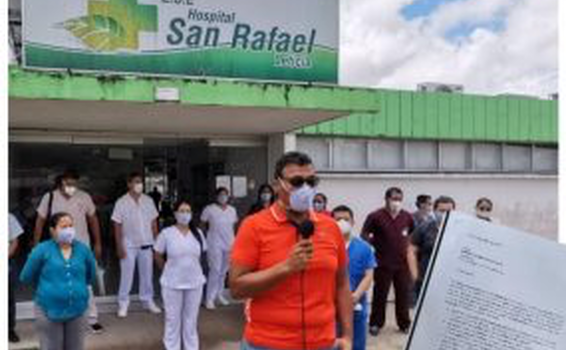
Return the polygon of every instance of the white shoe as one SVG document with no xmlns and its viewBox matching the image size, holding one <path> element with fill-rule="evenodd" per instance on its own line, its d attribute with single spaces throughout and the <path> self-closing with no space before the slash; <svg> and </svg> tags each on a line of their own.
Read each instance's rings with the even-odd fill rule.
<svg viewBox="0 0 566 350">
<path fill-rule="evenodd" d="M 128 306 L 124 305 L 120 305 L 118 309 L 117 316 L 120 318 L 126 318 L 128 314 Z"/>
<path fill-rule="evenodd" d="M 226 306 L 230 305 L 230 301 L 223 296 L 224 295 L 219 295 L 218 298 L 219 303 L 224 306 Z"/>
<path fill-rule="evenodd" d="M 150 312 L 154 314 L 161 314 L 162 312 L 162 310 L 156 305 L 154 301 L 150 301 L 145 304 L 145 308 Z"/>
<path fill-rule="evenodd" d="M 208 310 L 215 310 L 216 308 L 215 304 L 214 303 L 214 302 L 207 301 L 205 304 L 205 308 Z"/>
</svg>

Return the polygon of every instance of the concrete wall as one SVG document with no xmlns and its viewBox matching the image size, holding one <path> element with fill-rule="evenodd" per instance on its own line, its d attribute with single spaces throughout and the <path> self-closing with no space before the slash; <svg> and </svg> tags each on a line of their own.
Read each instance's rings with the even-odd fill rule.
<svg viewBox="0 0 566 350">
<path fill-rule="evenodd" d="M 514 176 L 492 175 L 432 175 L 410 174 L 389 175 L 355 174 L 320 174 L 322 179 L 319 189 L 329 197 L 330 209 L 338 204 L 347 204 L 354 210 L 357 219 L 356 228 L 360 229 L 367 214 L 376 208 L 383 205 L 384 191 L 391 186 L 401 187 L 405 193 L 404 208 L 413 211 L 416 196 L 420 194 L 429 194 L 435 197 L 441 195 L 451 195 L 457 203 L 457 210 L 474 214 L 474 208 L 477 198 L 484 196 L 491 198 L 494 203 L 494 211 L 493 216 L 500 224 L 521 229 L 554 240 L 558 240 L 558 179 L 554 176 Z"/>
</svg>

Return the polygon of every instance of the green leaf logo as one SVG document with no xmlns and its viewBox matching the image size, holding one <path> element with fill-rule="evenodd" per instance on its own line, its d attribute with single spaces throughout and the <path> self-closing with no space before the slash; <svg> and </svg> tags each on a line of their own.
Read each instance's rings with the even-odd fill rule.
<svg viewBox="0 0 566 350">
<path fill-rule="evenodd" d="M 102 15 L 89 15 L 76 18 L 73 18 L 61 23 L 62 27 L 69 31 L 72 35 L 81 40 L 84 45 L 91 49 L 98 51 L 114 51 L 119 48 L 124 46 L 125 34 L 125 30 L 117 21 L 110 17 Z"/>
</svg>

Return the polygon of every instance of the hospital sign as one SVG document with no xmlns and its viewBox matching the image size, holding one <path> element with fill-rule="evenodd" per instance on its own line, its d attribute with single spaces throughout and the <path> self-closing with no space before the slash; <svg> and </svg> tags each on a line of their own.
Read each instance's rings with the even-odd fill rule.
<svg viewBox="0 0 566 350">
<path fill-rule="evenodd" d="M 25 0 L 23 12 L 24 67 L 41 68 L 179 75 L 322 82 L 336 83 L 338 66 L 338 0 L 104 0 Z"/>
</svg>

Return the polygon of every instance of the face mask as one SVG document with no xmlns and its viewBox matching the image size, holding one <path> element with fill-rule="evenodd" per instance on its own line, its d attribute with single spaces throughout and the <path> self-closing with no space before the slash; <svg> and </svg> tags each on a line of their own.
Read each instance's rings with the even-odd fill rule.
<svg viewBox="0 0 566 350">
<path fill-rule="evenodd" d="M 436 211 L 434 213 L 434 217 L 438 225 L 440 225 L 442 221 L 444 216 L 444 212 Z"/>
<path fill-rule="evenodd" d="M 400 201 L 391 201 L 389 204 L 390 208 L 393 212 L 397 212 L 401 210 L 402 206 L 402 202 Z"/>
<path fill-rule="evenodd" d="M 323 202 L 316 201 L 313 203 L 313 207 L 315 211 L 320 212 L 324 211 L 325 207 L 325 206 Z"/>
<path fill-rule="evenodd" d="M 175 217 L 178 224 L 186 226 L 191 222 L 192 218 L 192 213 L 188 213 L 182 212 L 184 213 L 178 212 L 176 214 L 175 212 Z"/>
<path fill-rule="evenodd" d="M 272 194 L 270 193 L 262 193 L 260 197 L 261 197 L 261 201 L 265 203 L 266 203 L 270 202 L 272 198 Z"/>
<path fill-rule="evenodd" d="M 228 201 L 229 197 L 226 195 L 222 194 L 217 197 L 217 200 L 219 204 L 224 205 L 228 203 Z"/>
<path fill-rule="evenodd" d="M 135 183 L 133 189 L 134 192 L 138 194 L 140 194 L 144 191 L 143 190 L 144 187 L 142 183 Z"/>
<path fill-rule="evenodd" d="M 488 220 L 490 219 L 490 212 L 486 211 L 477 210 L 476 213 L 476 215 L 480 218 Z"/>
<path fill-rule="evenodd" d="M 300 212 L 305 212 L 312 208 L 313 199 L 316 194 L 316 190 L 306 184 L 299 188 L 294 188 L 290 193 L 290 207 L 293 211 Z"/>
<path fill-rule="evenodd" d="M 72 243 L 75 237 L 76 233 L 74 227 L 69 227 L 65 228 L 62 228 L 58 233 L 57 240 L 59 243 L 70 244 Z"/>
<path fill-rule="evenodd" d="M 342 219 L 337 222 L 337 223 L 343 235 L 348 235 L 350 234 L 352 230 L 352 226 L 350 222 L 346 220 Z"/>
<path fill-rule="evenodd" d="M 77 191 L 77 187 L 75 186 L 64 186 L 64 191 L 67 195 L 72 197 L 76 192 Z"/>
</svg>

